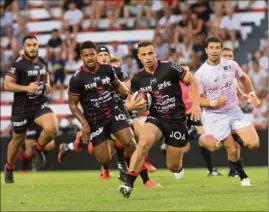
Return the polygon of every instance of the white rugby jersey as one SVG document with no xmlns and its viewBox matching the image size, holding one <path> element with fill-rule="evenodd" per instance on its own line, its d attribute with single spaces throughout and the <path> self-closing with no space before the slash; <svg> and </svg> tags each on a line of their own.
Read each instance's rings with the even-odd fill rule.
<svg viewBox="0 0 269 212">
<path fill-rule="evenodd" d="M 205 110 L 213 112 L 224 112 L 229 110 L 233 108 L 239 107 L 238 104 L 237 90 L 236 85 L 234 82 L 235 79 L 241 77 L 243 72 L 239 65 L 235 61 L 223 59 L 222 58 L 220 62 L 217 66 L 212 66 L 207 63 L 207 61 L 196 71 L 195 76 L 198 81 L 199 81 L 200 85 L 200 90 L 201 94 L 203 94 L 206 99 L 210 100 L 214 100 L 222 96 L 226 96 L 228 100 L 224 107 L 218 108 L 206 108 Z"/>
</svg>

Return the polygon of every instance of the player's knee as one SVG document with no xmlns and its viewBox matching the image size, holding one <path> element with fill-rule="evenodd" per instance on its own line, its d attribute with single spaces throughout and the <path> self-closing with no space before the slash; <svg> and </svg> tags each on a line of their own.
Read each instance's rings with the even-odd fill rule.
<svg viewBox="0 0 269 212">
<path fill-rule="evenodd" d="M 178 170 L 182 167 L 178 164 L 176 164 L 170 163 L 172 164 L 167 164 L 167 168 L 172 172 L 174 173 L 178 172 Z"/>
<path fill-rule="evenodd" d="M 248 144 L 248 148 L 251 149 L 255 149 L 259 148 L 260 142 L 259 143 L 259 138 L 258 138 L 254 140 L 253 140 Z"/>
<path fill-rule="evenodd" d="M 45 126 L 44 128 L 43 126 L 43 131 L 48 135 L 52 137 L 56 136 L 56 135 L 58 131 L 58 127 L 54 126 Z"/>
</svg>

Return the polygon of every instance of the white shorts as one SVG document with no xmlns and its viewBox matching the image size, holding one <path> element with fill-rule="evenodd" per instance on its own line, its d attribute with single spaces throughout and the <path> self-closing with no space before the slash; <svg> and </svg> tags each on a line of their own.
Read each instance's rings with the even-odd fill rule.
<svg viewBox="0 0 269 212">
<path fill-rule="evenodd" d="M 236 108 L 222 113 L 216 113 L 205 111 L 203 111 L 202 116 L 202 122 L 204 127 L 205 133 L 208 135 L 212 135 L 216 140 L 221 141 L 228 137 L 232 130 L 235 130 L 249 126 L 251 123 L 244 115 L 241 109 L 240 108 Z"/>
</svg>

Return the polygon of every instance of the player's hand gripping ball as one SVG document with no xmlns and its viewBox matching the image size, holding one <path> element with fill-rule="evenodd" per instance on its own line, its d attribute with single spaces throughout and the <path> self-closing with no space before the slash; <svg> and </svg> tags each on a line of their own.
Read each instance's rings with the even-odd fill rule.
<svg viewBox="0 0 269 212">
<path fill-rule="evenodd" d="M 136 91 L 133 95 L 132 97 L 134 101 L 137 101 L 137 104 L 142 106 L 137 108 L 135 109 L 137 110 L 135 110 L 138 114 L 143 113 L 147 111 L 151 108 L 152 104 L 152 97 L 150 93 L 149 92 L 141 91 Z"/>
</svg>

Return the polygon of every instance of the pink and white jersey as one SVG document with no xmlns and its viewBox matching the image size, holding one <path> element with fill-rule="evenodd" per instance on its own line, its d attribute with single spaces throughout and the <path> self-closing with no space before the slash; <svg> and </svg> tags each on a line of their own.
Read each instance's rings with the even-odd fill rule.
<svg viewBox="0 0 269 212">
<path fill-rule="evenodd" d="M 226 96 L 228 100 L 224 107 L 218 108 L 206 108 L 205 111 L 218 112 L 224 112 L 229 110 L 233 108 L 239 107 L 238 105 L 238 101 L 236 85 L 234 82 L 235 79 L 241 77 L 243 72 L 239 65 L 235 61 L 223 59 L 222 58 L 220 62 L 217 66 L 212 66 L 208 65 L 207 61 L 199 68 L 195 74 L 195 76 L 200 83 L 200 90 L 201 94 L 203 94 L 206 99 L 210 100 L 214 100 L 222 96 Z"/>
<path fill-rule="evenodd" d="M 180 83 L 179 83 L 181 87 L 182 93 L 182 99 L 184 103 L 186 110 L 185 110 L 187 115 L 188 113 L 189 115 L 192 104 L 191 88 L 191 87 L 180 81 Z"/>
</svg>

